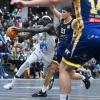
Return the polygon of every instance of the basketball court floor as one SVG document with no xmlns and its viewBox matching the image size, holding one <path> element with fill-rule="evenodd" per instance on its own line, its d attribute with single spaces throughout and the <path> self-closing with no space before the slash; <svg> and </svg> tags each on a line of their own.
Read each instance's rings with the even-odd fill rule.
<svg viewBox="0 0 100 100">
<path fill-rule="evenodd" d="M 53 88 L 51 90 L 47 92 L 48 94 L 48 96 L 46 97 L 31 97 L 31 95 L 41 89 L 42 85 L 43 79 L 18 79 L 16 82 L 15 87 L 11 90 L 7 90 L 3 89 L 3 85 L 11 81 L 10 79 L 0 79 L 0 100 L 59 100 L 59 89 L 58 85 L 59 81 L 58 79 L 55 80 Z M 91 87 L 89 90 L 86 90 L 83 83 L 81 82 L 83 81 L 73 81 L 72 84 L 72 91 L 71 95 L 70 100 L 100 100 L 100 79 L 94 79 L 96 80 L 92 80 Z"/>
</svg>

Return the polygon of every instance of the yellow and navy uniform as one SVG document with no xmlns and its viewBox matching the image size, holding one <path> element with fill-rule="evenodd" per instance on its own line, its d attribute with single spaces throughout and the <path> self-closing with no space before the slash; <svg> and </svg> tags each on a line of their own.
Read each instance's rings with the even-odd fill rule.
<svg viewBox="0 0 100 100">
<path fill-rule="evenodd" d="M 77 8 L 76 11 L 77 13 L 76 18 L 77 16 L 81 17 L 84 25 L 84 27 L 80 33 L 75 40 L 73 44 L 71 44 L 66 48 L 63 59 L 62 60 L 62 61 L 71 66 L 77 67 L 81 67 L 78 65 L 82 64 L 87 61 L 91 58 L 93 57 L 97 59 L 98 60 L 100 56 L 100 0 L 73 0 L 75 1 L 73 2 L 78 1 L 79 4 L 80 2 L 80 8 L 78 7 L 75 7 Z M 80 12 L 79 12 L 78 8 L 80 9 Z"/>
<path fill-rule="evenodd" d="M 64 20 L 61 20 L 60 24 L 57 29 L 58 33 L 57 31 L 58 38 L 58 42 L 57 49 L 56 53 L 57 52 L 55 56 L 54 55 L 54 60 L 53 61 L 58 64 L 60 63 L 64 52 L 66 48 L 66 45 L 70 43 L 72 39 L 73 34 L 73 30 L 71 25 L 73 20 L 72 18 L 70 21 L 71 22 L 65 23 Z"/>
</svg>

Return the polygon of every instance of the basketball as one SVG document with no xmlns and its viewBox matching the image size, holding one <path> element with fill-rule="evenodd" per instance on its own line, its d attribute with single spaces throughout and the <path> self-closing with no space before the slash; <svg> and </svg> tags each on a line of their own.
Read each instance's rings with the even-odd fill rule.
<svg viewBox="0 0 100 100">
<path fill-rule="evenodd" d="M 10 36 L 10 39 L 15 39 L 13 38 L 17 37 L 18 33 L 12 29 L 15 27 L 12 26 L 8 28 L 6 34 L 9 38 Z"/>
</svg>

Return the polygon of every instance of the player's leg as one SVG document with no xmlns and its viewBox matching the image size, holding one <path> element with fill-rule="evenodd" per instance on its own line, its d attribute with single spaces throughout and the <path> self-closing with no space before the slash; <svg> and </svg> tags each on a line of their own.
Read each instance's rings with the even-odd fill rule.
<svg viewBox="0 0 100 100">
<path fill-rule="evenodd" d="M 45 75 L 45 80 L 44 80 L 42 89 L 40 91 L 33 94 L 32 97 L 46 97 L 47 95 L 46 91 L 51 88 L 52 88 L 52 87 L 54 80 L 53 73 L 54 75 L 55 71 L 58 71 L 58 65 L 54 63 L 51 63 L 45 72 L 44 77 Z"/>
<path fill-rule="evenodd" d="M 80 74 L 75 72 L 74 70 L 77 70 L 75 69 L 80 67 L 80 65 L 78 64 L 76 64 L 66 60 L 66 59 L 63 58 L 61 63 L 60 64 L 59 70 L 60 74 L 59 73 L 60 83 L 60 100 L 69 100 L 69 96 L 71 92 L 71 80 L 74 79 L 78 79 L 83 80 L 84 84 L 85 82 L 85 87 L 88 89 L 90 86 L 90 81 L 84 76 Z"/>
<path fill-rule="evenodd" d="M 20 67 L 18 71 L 12 80 L 11 83 L 9 83 L 5 85 L 4 86 L 5 89 L 12 89 L 12 87 L 13 87 L 16 80 L 18 78 L 22 75 L 26 68 L 29 67 L 30 64 L 36 61 L 37 61 L 38 57 L 39 56 L 35 54 L 37 53 L 33 52 L 29 57 Z"/>
<path fill-rule="evenodd" d="M 69 100 L 69 96 L 71 92 L 71 81 L 70 72 L 65 69 L 68 69 L 70 67 L 63 62 L 60 63 L 59 72 L 59 78 L 60 84 L 59 82 L 60 86 L 60 100 Z"/>
<path fill-rule="evenodd" d="M 72 71 L 71 73 L 70 71 L 70 75 L 71 79 L 76 80 L 82 80 L 84 83 L 86 89 L 89 89 L 91 84 L 90 83 L 89 77 L 87 75 L 83 75 L 79 73 L 76 73 L 76 71 Z"/>
<path fill-rule="evenodd" d="M 42 97 L 47 96 L 47 95 L 46 91 L 51 89 L 53 85 L 54 81 L 54 77 L 53 77 L 55 73 L 56 70 L 58 73 L 59 69 L 59 62 L 61 61 L 63 53 L 64 53 L 64 48 L 65 48 L 63 43 L 61 43 L 63 42 L 59 43 L 57 49 L 57 53 L 54 57 L 52 62 L 45 72 L 45 79 L 43 83 L 42 89 L 38 92 L 37 92 L 32 95 L 33 97 L 37 97 L 41 96 Z"/>
</svg>

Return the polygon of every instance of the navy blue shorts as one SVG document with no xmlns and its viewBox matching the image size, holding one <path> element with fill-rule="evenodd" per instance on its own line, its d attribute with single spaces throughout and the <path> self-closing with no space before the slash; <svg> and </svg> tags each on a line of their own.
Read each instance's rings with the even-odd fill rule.
<svg viewBox="0 0 100 100">
<path fill-rule="evenodd" d="M 57 48 L 56 53 L 53 60 L 57 62 L 58 63 L 60 63 L 62 59 L 62 57 L 64 54 L 65 48 L 66 50 L 67 43 L 65 41 L 61 41 L 60 43 L 59 41 Z"/>
<path fill-rule="evenodd" d="M 73 44 L 69 44 L 65 50 L 64 55 L 63 53 L 63 57 L 67 60 L 76 64 L 83 64 L 87 61 L 93 57 L 97 59 L 98 60 L 100 56 L 100 23 L 89 23 L 89 24 L 87 23 L 84 27 L 83 31 L 82 32 L 76 39 Z"/>
</svg>

